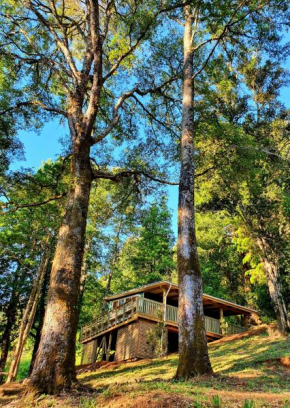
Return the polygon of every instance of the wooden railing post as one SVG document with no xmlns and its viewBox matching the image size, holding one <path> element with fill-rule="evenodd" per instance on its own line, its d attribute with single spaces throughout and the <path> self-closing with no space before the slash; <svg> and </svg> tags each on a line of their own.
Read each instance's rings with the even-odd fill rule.
<svg viewBox="0 0 290 408">
<path fill-rule="evenodd" d="M 220 320 L 219 318 L 220 324 L 221 334 L 223 335 L 225 334 L 224 325 L 224 319 L 223 308 L 220 308 L 219 310 Z"/>
</svg>

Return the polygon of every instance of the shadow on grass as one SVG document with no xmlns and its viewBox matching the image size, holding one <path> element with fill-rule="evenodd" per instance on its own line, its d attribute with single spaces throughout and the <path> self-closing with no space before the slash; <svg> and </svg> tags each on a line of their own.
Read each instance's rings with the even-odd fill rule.
<svg viewBox="0 0 290 408">
<path fill-rule="evenodd" d="M 164 373 L 170 368 L 177 367 L 177 358 L 172 358 L 170 359 L 154 360 L 142 365 L 131 366 L 120 368 L 115 368 L 111 370 L 100 370 L 92 374 L 88 375 L 83 374 L 80 379 L 81 381 L 85 382 L 93 380 L 111 378 L 121 375 L 130 375 L 139 372 L 141 372 L 147 369 L 162 367 L 163 368 L 159 371 Z"/>
<path fill-rule="evenodd" d="M 212 350 L 211 356 L 215 366 L 219 373 L 229 373 L 239 371 L 248 368 L 252 368 L 266 361 L 282 357 L 290 354 L 290 338 L 282 339 L 271 339 L 270 337 L 267 343 L 263 338 L 260 337 L 255 339 L 248 339 L 245 341 L 240 341 L 236 344 L 221 345 L 214 350 Z"/>
<path fill-rule="evenodd" d="M 282 367 L 278 369 L 271 367 L 271 361 L 290 354 L 290 339 L 273 338 L 263 333 L 259 335 L 239 340 L 232 343 L 223 343 L 210 347 L 211 360 L 217 376 L 212 378 L 198 377 L 192 381 L 182 382 L 176 382 L 171 379 L 163 379 L 162 376 L 174 375 L 174 370 L 178 362 L 178 355 L 172 355 L 167 358 L 154 360 L 134 365 L 130 363 L 105 369 L 100 369 L 96 372 L 84 373 L 79 377 L 81 382 L 86 383 L 93 382 L 99 394 L 98 382 L 104 390 L 115 392 L 114 387 L 130 389 L 163 389 L 169 387 L 172 392 L 184 392 L 189 393 L 199 387 L 209 389 L 227 389 L 231 391 L 239 389 L 257 392 L 261 391 L 266 392 L 271 389 L 275 393 L 281 391 L 290 391 L 290 372 Z M 106 380 L 110 380 L 111 384 L 106 384 Z"/>
</svg>

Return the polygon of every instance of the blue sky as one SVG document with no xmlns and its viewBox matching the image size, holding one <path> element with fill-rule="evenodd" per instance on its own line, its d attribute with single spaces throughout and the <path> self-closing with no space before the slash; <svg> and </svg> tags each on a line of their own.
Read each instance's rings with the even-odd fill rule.
<svg viewBox="0 0 290 408">
<path fill-rule="evenodd" d="M 44 126 L 40 133 L 21 131 L 18 136 L 24 146 L 25 156 L 25 160 L 13 162 L 10 167 L 12 170 L 16 170 L 22 167 L 28 167 L 36 170 L 40 167 L 42 162 L 50 159 L 54 160 L 61 153 L 62 149 L 60 142 L 60 140 L 64 135 L 68 133 L 66 128 L 57 121 L 56 120 L 48 123 Z M 172 226 L 175 234 L 177 237 L 177 214 L 178 194 L 178 190 L 177 186 L 168 186 L 168 202 L 172 212 Z M 283 103 L 290 108 L 290 90 L 289 86 L 282 90 L 280 98 Z M 284 41 L 290 41 L 290 33 L 284 36 Z M 290 57 L 284 67 L 290 70 Z"/>
<path fill-rule="evenodd" d="M 25 160 L 21 161 L 16 161 L 10 166 L 11 170 L 16 170 L 21 167 L 37 169 L 41 166 L 42 162 L 51 159 L 53 160 L 57 158 L 62 150 L 62 147 L 59 140 L 67 133 L 67 129 L 56 121 L 52 121 L 45 125 L 39 134 L 32 132 L 25 132 L 23 131 L 19 133 L 19 138 L 24 146 L 25 156 Z M 175 234 L 177 237 L 177 214 L 178 192 L 177 186 L 168 186 L 169 200 L 169 206 L 172 211 L 172 226 Z"/>
</svg>

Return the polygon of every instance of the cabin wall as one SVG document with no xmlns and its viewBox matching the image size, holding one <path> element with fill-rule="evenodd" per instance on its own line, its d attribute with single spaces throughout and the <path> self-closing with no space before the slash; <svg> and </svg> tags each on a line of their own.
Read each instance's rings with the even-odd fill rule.
<svg viewBox="0 0 290 408">
<path fill-rule="evenodd" d="M 152 358 L 156 357 L 154 351 L 148 343 L 147 331 L 153 329 L 156 323 L 151 322 L 139 319 L 138 321 L 122 327 L 118 329 L 117 339 L 116 344 L 115 361 L 120 361 L 137 358 Z"/>
<path fill-rule="evenodd" d="M 152 358 L 156 357 L 156 352 L 155 354 L 154 350 L 150 344 L 148 344 L 148 337 L 147 335 L 148 331 L 152 330 L 156 324 L 157 323 L 155 323 L 139 319 L 141 320 L 138 320 L 139 331 L 138 346 L 138 358 Z"/>
<path fill-rule="evenodd" d="M 137 357 L 138 335 L 138 327 L 137 323 L 133 323 L 119 328 L 117 334 L 116 348 L 115 355 L 115 361 L 119 361 L 126 360 Z"/>
</svg>

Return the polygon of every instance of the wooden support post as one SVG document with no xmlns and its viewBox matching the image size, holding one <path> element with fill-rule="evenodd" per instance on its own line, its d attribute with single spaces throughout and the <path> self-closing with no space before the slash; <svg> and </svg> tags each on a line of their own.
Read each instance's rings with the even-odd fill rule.
<svg viewBox="0 0 290 408">
<path fill-rule="evenodd" d="M 111 348 L 112 338 L 112 331 L 111 331 L 109 336 L 108 347 L 106 351 L 106 361 L 109 361 Z"/>
<path fill-rule="evenodd" d="M 102 353 L 102 360 L 106 359 L 107 351 L 107 346 L 106 335 L 104 335 L 103 339 L 104 341 Z"/>
<path fill-rule="evenodd" d="M 224 332 L 224 319 L 223 308 L 220 308 L 219 311 L 220 319 L 220 323 L 221 333 L 222 335 L 226 334 Z"/>
<path fill-rule="evenodd" d="M 125 303 L 123 303 L 123 314 L 122 321 L 125 321 L 125 315 L 126 311 L 125 307 Z"/>
<path fill-rule="evenodd" d="M 165 287 L 163 287 L 163 305 L 167 304 L 166 303 L 166 299 L 167 291 Z"/>
<path fill-rule="evenodd" d="M 163 287 L 163 306 L 164 320 L 164 324 L 165 324 L 167 316 L 166 315 L 166 309 L 167 295 L 167 291 L 165 287 Z"/>
<path fill-rule="evenodd" d="M 97 358 L 97 351 L 98 345 L 98 341 L 96 338 L 94 341 L 93 353 L 92 358 L 92 363 L 95 363 Z"/>
</svg>

